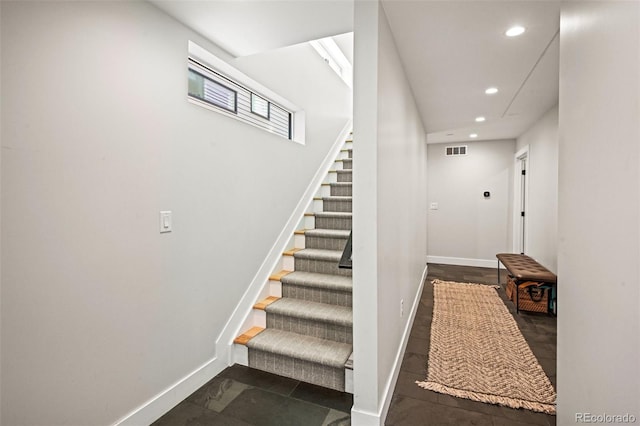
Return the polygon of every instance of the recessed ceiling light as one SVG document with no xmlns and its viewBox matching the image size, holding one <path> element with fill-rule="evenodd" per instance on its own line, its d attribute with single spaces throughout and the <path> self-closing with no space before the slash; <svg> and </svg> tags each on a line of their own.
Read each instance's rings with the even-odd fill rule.
<svg viewBox="0 0 640 426">
<path fill-rule="evenodd" d="M 468 136 L 471 138 L 477 138 L 478 136 L 478 134 L 474 133 L 473 133 Z"/>
<path fill-rule="evenodd" d="M 525 32 L 525 28 L 521 26 L 514 26 L 510 28 L 505 32 L 505 36 L 512 37 L 519 36 Z"/>
<path fill-rule="evenodd" d="M 498 92 L 498 89 L 494 87 L 489 87 L 491 88 L 487 88 L 485 91 L 486 94 L 494 94 Z"/>
<path fill-rule="evenodd" d="M 475 122 L 483 122 L 487 119 L 486 118 L 482 116 L 479 116 L 475 118 Z"/>
</svg>

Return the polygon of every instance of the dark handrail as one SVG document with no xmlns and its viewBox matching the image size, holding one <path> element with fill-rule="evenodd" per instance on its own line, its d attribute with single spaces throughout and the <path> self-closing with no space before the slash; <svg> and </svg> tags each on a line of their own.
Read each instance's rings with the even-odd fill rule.
<svg viewBox="0 0 640 426">
<path fill-rule="evenodd" d="M 351 230 L 349 237 L 342 254 L 339 264 L 339 268 L 348 269 L 352 269 L 352 232 Z"/>
</svg>

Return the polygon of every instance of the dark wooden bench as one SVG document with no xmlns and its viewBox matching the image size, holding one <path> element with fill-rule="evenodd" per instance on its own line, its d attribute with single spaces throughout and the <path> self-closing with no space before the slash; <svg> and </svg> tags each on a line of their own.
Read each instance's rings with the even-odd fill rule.
<svg viewBox="0 0 640 426">
<path fill-rule="evenodd" d="M 547 291 L 547 312 L 555 314 L 556 310 L 556 296 L 557 276 L 532 258 L 523 254 L 505 253 L 496 254 L 498 261 L 498 282 L 500 285 L 500 262 L 506 268 L 515 285 L 515 300 L 517 313 L 520 311 L 520 300 L 521 290 L 528 290 L 528 294 L 532 294 L 533 287 L 542 292 Z"/>
</svg>

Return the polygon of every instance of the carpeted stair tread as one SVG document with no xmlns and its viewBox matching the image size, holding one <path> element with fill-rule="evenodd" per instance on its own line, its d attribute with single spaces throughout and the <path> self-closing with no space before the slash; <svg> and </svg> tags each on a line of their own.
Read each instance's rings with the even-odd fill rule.
<svg viewBox="0 0 640 426">
<path fill-rule="evenodd" d="M 347 307 L 290 298 L 283 298 L 268 305 L 265 309 L 268 314 L 276 314 L 284 316 L 311 320 L 324 323 L 328 323 L 352 327 L 352 309 Z"/>
<path fill-rule="evenodd" d="M 298 334 L 275 329 L 266 329 L 250 340 L 247 344 L 248 348 L 272 353 L 287 357 L 299 359 L 335 368 L 343 368 L 352 351 L 352 345 Z"/>
<path fill-rule="evenodd" d="M 352 200 L 352 196 L 324 196 L 326 197 L 322 197 L 320 198 L 324 201 L 350 201 Z"/>
<path fill-rule="evenodd" d="M 347 239 L 349 236 L 351 231 L 349 230 L 320 229 L 319 229 L 309 229 L 304 231 L 304 235 L 309 237 L 330 238 L 340 238 Z"/>
<path fill-rule="evenodd" d="M 352 216 L 352 212 L 316 212 L 311 215 L 315 215 L 316 217 L 337 218 L 349 218 L 349 220 Z"/>
<path fill-rule="evenodd" d="M 294 257 L 297 259 L 305 259 L 327 261 L 332 261 L 339 262 L 342 255 L 342 251 L 337 250 L 315 249 L 304 249 L 294 253 Z"/>
<path fill-rule="evenodd" d="M 286 284 L 304 287 L 323 288 L 338 291 L 352 291 L 352 277 L 325 274 L 299 271 L 295 271 L 282 277 L 280 280 L 283 284 Z"/>
</svg>

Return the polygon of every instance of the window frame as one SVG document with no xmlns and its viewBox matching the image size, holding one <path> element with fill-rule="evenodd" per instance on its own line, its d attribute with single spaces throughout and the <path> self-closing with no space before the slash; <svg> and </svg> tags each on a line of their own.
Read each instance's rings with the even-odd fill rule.
<svg viewBox="0 0 640 426">
<path fill-rule="evenodd" d="M 232 113 L 237 114 L 238 106 L 238 92 L 231 88 L 208 77 L 207 76 L 191 67 L 189 67 L 188 71 L 198 75 L 204 79 L 209 81 L 212 83 L 222 87 L 231 92 L 233 92 L 234 101 L 234 105 L 233 109 L 228 108 L 226 105 L 218 104 L 196 95 L 188 92 L 188 96 L 196 99 L 200 101 Z M 203 89 L 204 92 L 204 86 Z"/>
<path fill-rule="evenodd" d="M 226 75 L 221 71 L 195 57 L 189 56 L 187 63 L 187 75 L 191 72 L 215 84 L 235 93 L 234 98 L 234 110 L 202 98 L 196 94 L 191 94 L 187 89 L 187 99 L 192 103 L 222 114 L 258 128 L 268 133 L 276 135 L 295 142 L 304 144 L 304 131 L 300 132 L 301 136 L 295 133 L 298 124 L 304 125 L 304 114 L 297 110 L 292 111 L 289 107 L 285 107 L 289 102 L 277 103 L 273 102 L 270 97 L 265 96 L 259 91 L 247 87 L 241 79 L 235 79 Z M 252 101 L 254 95 L 268 103 L 268 117 L 253 111 Z M 224 67 L 220 67 L 225 71 L 229 71 Z"/>
</svg>

